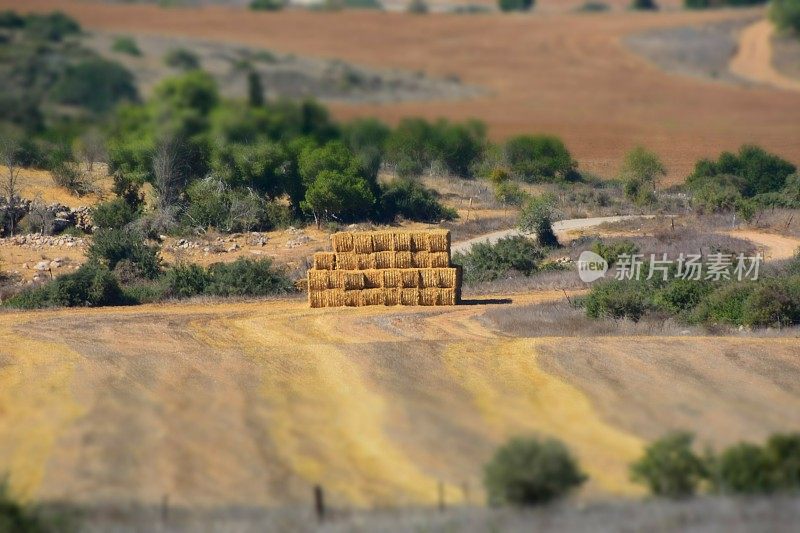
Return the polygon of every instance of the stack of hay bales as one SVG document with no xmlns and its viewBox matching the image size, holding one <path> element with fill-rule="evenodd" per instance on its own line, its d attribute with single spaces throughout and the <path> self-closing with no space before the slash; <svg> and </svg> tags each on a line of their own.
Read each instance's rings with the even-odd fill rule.
<svg viewBox="0 0 800 533">
<path fill-rule="evenodd" d="M 320 252 L 313 255 L 313 268 L 308 270 L 308 298 L 311 307 L 361 306 L 375 305 L 454 305 L 460 300 L 461 282 L 460 269 L 450 265 L 450 233 L 446 230 L 405 232 L 395 231 L 360 232 L 344 232 L 331 235 L 333 252 Z"/>
</svg>

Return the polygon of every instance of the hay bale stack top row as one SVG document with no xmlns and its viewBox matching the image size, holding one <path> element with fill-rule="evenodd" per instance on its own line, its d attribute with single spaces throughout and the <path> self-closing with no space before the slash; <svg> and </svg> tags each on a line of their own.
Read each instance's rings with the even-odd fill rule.
<svg viewBox="0 0 800 533">
<path fill-rule="evenodd" d="M 313 268 L 308 271 L 309 304 L 313 307 L 380 305 L 455 305 L 460 298 L 461 277 L 460 270 L 450 265 L 450 233 L 446 230 L 426 231 L 341 232 L 331 236 L 333 252 L 320 252 L 313 255 Z"/>
</svg>

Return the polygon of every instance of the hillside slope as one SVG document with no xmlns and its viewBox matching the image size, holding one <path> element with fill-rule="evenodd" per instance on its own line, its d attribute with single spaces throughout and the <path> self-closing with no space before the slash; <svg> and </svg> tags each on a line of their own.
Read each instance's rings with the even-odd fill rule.
<svg viewBox="0 0 800 533">
<path fill-rule="evenodd" d="M 450 501 L 463 499 L 465 482 L 472 502 L 479 502 L 481 467 L 498 444 L 512 435 L 537 432 L 561 438 L 574 450 L 591 479 L 582 496 L 637 494 L 627 477 L 627 464 L 640 453 L 643 442 L 673 427 L 698 430 L 705 443 L 722 444 L 800 427 L 800 365 L 796 338 L 526 338 L 495 326 L 490 313 L 497 308 L 526 314 L 527 305 L 561 297 L 556 292 L 514 297 L 514 303 L 459 306 L 447 309 L 381 308 L 309 310 L 301 300 L 215 304 L 197 303 L 146 307 L 0 314 L 0 471 L 8 471 L 13 491 L 40 500 L 65 499 L 81 503 L 159 502 L 165 494 L 177 505 L 279 505 L 307 502 L 313 484 L 322 483 L 334 505 L 378 506 L 434 503 L 439 479 L 445 482 Z"/>
</svg>

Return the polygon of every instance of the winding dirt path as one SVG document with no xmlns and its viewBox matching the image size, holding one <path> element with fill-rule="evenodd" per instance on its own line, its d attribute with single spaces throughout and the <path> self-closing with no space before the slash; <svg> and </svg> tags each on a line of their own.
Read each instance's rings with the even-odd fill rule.
<svg viewBox="0 0 800 533">
<path fill-rule="evenodd" d="M 771 39 L 775 30 L 774 26 L 769 20 L 761 20 L 747 27 L 741 32 L 738 52 L 731 60 L 729 67 L 733 73 L 748 80 L 786 90 L 795 91 L 800 91 L 800 80 L 790 78 L 780 73 L 772 64 L 772 52 Z"/>
</svg>

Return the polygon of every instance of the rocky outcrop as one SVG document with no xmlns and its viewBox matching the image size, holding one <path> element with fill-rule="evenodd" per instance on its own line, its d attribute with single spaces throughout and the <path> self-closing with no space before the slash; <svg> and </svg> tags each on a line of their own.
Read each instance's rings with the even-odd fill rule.
<svg viewBox="0 0 800 533">
<path fill-rule="evenodd" d="M 16 226 L 24 218 L 29 215 L 36 218 L 36 224 L 40 225 L 43 232 L 50 234 L 58 234 L 70 227 L 74 227 L 88 233 L 94 230 L 90 214 L 90 207 L 84 206 L 73 208 L 56 203 L 46 204 L 35 200 L 25 199 L 16 200 L 12 208 L 6 198 L 0 198 L 0 220 L 5 221 L 13 219 Z M 5 229 L 4 224 L 0 224 L 0 236 Z"/>
</svg>

